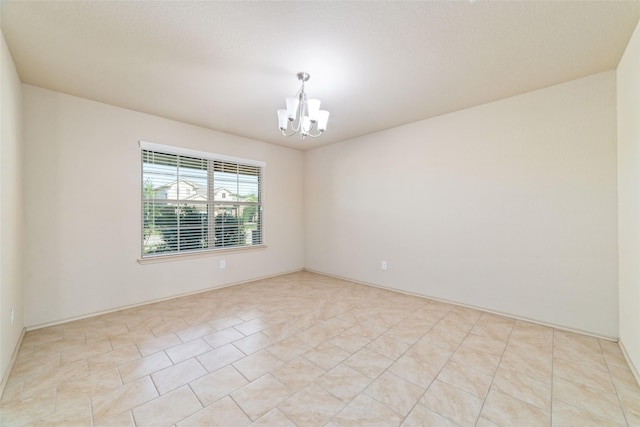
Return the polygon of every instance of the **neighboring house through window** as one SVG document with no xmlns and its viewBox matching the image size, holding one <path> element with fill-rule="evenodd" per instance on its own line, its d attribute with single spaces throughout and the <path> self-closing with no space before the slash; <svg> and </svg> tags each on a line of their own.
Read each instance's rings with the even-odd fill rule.
<svg viewBox="0 0 640 427">
<path fill-rule="evenodd" d="M 142 157 L 142 258 L 157 256 L 263 245 L 261 188 L 264 163 L 150 143 L 140 142 Z"/>
</svg>

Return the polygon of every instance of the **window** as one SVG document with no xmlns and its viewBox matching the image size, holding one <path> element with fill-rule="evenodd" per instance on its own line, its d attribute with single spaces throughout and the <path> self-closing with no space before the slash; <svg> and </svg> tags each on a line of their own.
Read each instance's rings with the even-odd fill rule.
<svg viewBox="0 0 640 427">
<path fill-rule="evenodd" d="M 262 245 L 262 216 L 261 187 L 264 163 L 239 159 L 148 143 L 141 142 L 142 156 L 142 258 L 150 257 Z M 222 193 L 222 198 L 216 195 Z"/>
</svg>

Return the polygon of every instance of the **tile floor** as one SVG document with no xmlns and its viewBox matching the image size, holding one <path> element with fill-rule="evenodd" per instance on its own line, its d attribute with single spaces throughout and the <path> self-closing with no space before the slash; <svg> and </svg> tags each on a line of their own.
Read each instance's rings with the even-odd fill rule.
<svg viewBox="0 0 640 427">
<path fill-rule="evenodd" d="M 616 343 L 515 320 L 478 311 L 347 282 L 307 272 L 300 272 L 109 314 L 34 331 L 26 334 L 0 403 L 1 426 L 248 426 L 537 426 L 640 425 L 640 390 Z"/>
</svg>

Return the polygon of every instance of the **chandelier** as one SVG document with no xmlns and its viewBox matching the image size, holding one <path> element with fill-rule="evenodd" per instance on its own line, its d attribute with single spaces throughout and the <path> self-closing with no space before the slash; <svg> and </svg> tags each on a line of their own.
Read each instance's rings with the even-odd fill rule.
<svg viewBox="0 0 640 427">
<path fill-rule="evenodd" d="M 301 81 L 301 87 L 294 97 L 286 97 L 286 104 L 287 108 L 277 110 L 278 115 L 279 127 L 283 135 L 289 137 L 299 132 L 301 140 L 309 136 L 314 138 L 319 136 L 326 130 L 329 114 L 327 110 L 320 110 L 320 105 L 321 101 L 317 99 L 307 99 L 307 95 L 304 89 L 305 82 L 309 80 L 310 76 L 307 72 L 299 72 L 297 75 L 298 80 Z"/>
</svg>

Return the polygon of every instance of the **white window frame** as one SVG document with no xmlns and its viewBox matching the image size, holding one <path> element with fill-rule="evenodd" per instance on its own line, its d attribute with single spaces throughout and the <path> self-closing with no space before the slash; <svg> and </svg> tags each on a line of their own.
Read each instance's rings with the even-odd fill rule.
<svg viewBox="0 0 640 427">
<path fill-rule="evenodd" d="M 266 162 L 259 161 L 178 147 L 144 141 L 139 141 L 141 165 L 140 175 L 141 179 L 141 230 L 140 234 L 141 254 L 140 263 L 154 262 L 214 255 L 225 252 L 240 251 L 245 251 L 265 248 L 264 215 L 264 181 L 266 166 Z M 181 156 L 185 156 L 210 161 L 233 163 L 241 166 L 260 167 L 258 210 L 260 210 L 260 244 L 212 247 L 195 250 L 165 252 L 149 254 L 145 254 L 144 223 L 144 193 L 142 189 L 144 185 L 144 151 L 153 151 L 158 153 Z M 208 175 L 209 184 L 207 202 L 208 210 L 213 214 L 213 207 L 221 203 L 214 199 L 213 173 L 210 171 Z M 214 215 L 210 214 L 208 223 L 210 242 L 214 232 Z"/>
</svg>

